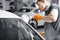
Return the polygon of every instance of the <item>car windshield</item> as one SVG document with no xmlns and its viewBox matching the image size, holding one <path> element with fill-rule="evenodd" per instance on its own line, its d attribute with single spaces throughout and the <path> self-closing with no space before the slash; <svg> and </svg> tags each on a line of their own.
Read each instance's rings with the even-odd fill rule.
<svg viewBox="0 0 60 40">
<path fill-rule="evenodd" d="M 26 23 L 21 19 L 15 18 L 0 18 L 0 39 L 5 40 L 5 39 L 10 40 L 43 40 L 43 38 L 38 35 L 35 31 L 36 30 L 34 30 Z"/>
</svg>

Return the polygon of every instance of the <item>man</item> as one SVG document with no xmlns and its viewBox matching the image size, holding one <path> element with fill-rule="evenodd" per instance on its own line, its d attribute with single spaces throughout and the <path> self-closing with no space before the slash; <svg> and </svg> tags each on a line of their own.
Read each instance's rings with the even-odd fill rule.
<svg viewBox="0 0 60 40">
<path fill-rule="evenodd" d="M 40 15 L 35 15 L 33 19 L 37 21 L 39 20 L 44 20 L 45 22 L 44 26 L 45 32 L 45 34 L 46 40 L 60 40 L 60 30 L 59 32 L 60 26 L 60 17 L 59 13 L 60 13 L 58 9 L 59 9 L 58 5 L 53 3 L 54 4 L 48 4 L 50 3 L 46 1 L 48 0 L 39 0 L 37 1 L 38 7 L 41 11 L 45 11 L 45 16 L 41 16 L 42 15 L 38 16 Z M 39 18 L 40 16 L 40 19 Z"/>
</svg>

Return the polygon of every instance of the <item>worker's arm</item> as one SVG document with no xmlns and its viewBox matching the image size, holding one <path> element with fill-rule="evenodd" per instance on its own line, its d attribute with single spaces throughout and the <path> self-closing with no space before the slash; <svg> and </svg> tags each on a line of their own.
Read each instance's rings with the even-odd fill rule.
<svg viewBox="0 0 60 40">
<path fill-rule="evenodd" d="M 42 17 L 42 21 L 43 20 L 46 22 L 55 22 L 57 20 L 58 16 L 58 9 L 52 9 L 52 10 L 49 14 L 49 15 Z"/>
</svg>

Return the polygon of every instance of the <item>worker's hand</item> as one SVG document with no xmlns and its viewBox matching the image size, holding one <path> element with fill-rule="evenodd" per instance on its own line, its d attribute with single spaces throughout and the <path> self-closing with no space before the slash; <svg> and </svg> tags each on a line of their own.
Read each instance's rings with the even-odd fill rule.
<svg viewBox="0 0 60 40">
<path fill-rule="evenodd" d="M 36 22 L 37 21 L 42 20 L 42 16 L 39 14 L 35 14 L 33 18 Z"/>
</svg>

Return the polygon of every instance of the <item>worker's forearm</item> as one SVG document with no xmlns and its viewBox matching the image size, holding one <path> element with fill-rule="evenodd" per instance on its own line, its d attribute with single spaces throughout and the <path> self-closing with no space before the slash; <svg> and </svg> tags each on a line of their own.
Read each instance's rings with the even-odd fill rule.
<svg viewBox="0 0 60 40">
<path fill-rule="evenodd" d="M 42 16 L 38 14 L 37 14 L 32 18 L 37 21 L 40 20 L 44 20 L 46 22 L 55 22 L 57 20 L 55 16 L 56 15 L 52 15 L 50 12 L 50 14 L 46 16 Z"/>
<path fill-rule="evenodd" d="M 54 22 L 53 18 L 49 16 L 43 16 L 42 19 L 43 20 L 46 22 Z"/>
</svg>

